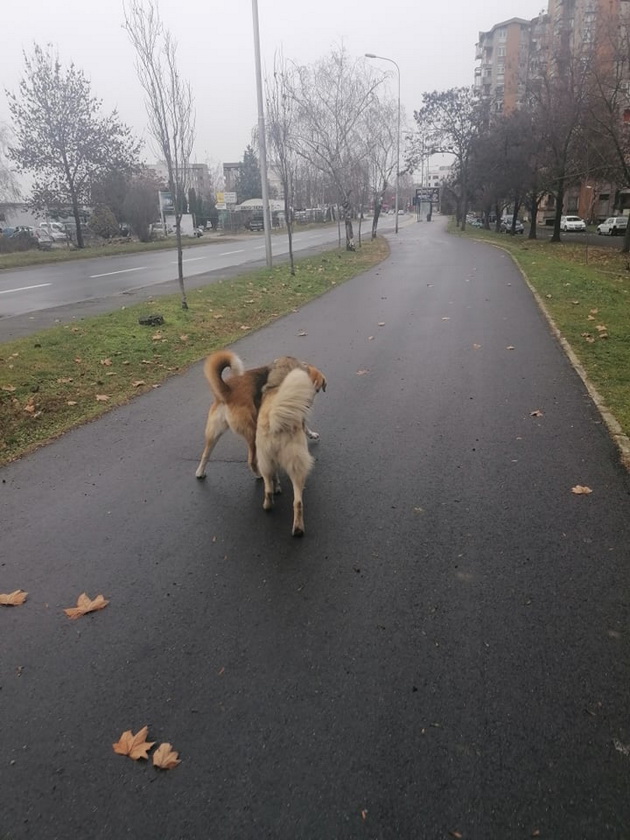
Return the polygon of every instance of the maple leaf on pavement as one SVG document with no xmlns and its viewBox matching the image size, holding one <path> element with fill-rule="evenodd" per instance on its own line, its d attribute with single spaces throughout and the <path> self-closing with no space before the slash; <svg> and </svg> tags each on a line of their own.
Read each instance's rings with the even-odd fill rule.
<svg viewBox="0 0 630 840">
<path fill-rule="evenodd" d="M 7 594 L 0 594 L 0 605 L 14 606 L 21 605 L 25 602 L 28 594 L 27 592 L 18 589 L 11 593 Z"/>
<path fill-rule="evenodd" d="M 172 769 L 182 762 L 178 757 L 178 753 L 172 750 L 172 745 L 169 743 L 162 743 L 153 754 L 153 765 L 160 769 Z"/>
<path fill-rule="evenodd" d="M 114 750 L 117 754 L 126 755 L 135 760 L 142 759 L 148 759 L 148 752 L 155 742 L 147 742 L 145 739 L 148 733 L 148 726 L 145 726 L 134 735 L 130 730 L 123 732 L 119 740 L 112 745 Z"/>
<path fill-rule="evenodd" d="M 65 609 L 63 610 L 70 619 L 75 619 L 90 612 L 102 609 L 110 602 L 101 594 L 92 600 L 86 593 L 82 593 L 77 600 L 77 607 Z"/>
</svg>

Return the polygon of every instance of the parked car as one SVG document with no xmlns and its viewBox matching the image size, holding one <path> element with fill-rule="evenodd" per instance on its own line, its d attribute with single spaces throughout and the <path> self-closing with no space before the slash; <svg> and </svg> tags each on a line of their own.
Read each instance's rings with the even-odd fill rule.
<svg viewBox="0 0 630 840">
<path fill-rule="evenodd" d="M 39 226 L 39 230 L 47 233 L 54 242 L 63 241 L 64 243 L 67 239 L 67 234 L 62 225 L 57 222 L 42 222 Z"/>
<path fill-rule="evenodd" d="M 251 231 L 262 231 L 264 228 L 264 220 L 263 216 L 253 216 L 244 226 Z"/>
<path fill-rule="evenodd" d="M 625 234 L 628 224 L 628 217 L 625 216 L 608 217 L 605 221 L 597 226 L 597 233 L 600 235 L 608 235 L 613 236 L 621 234 Z"/>
<path fill-rule="evenodd" d="M 15 229 L 16 228 L 7 226 L 8 227 L 0 228 L 0 235 L 7 238 L 11 237 L 15 231 Z"/>
<path fill-rule="evenodd" d="M 514 225 L 514 229 L 513 230 L 512 218 L 505 218 L 501 220 L 500 228 L 500 232 L 505 232 L 512 233 L 512 229 L 515 234 L 524 234 L 524 227 L 522 222 L 517 219 Z"/>
<path fill-rule="evenodd" d="M 586 223 L 581 217 L 568 215 L 566 216 L 561 216 L 560 227 L 562 231 L 567 232 L 577 231 L 582 232 L 586 231 Z"/>
</svg>

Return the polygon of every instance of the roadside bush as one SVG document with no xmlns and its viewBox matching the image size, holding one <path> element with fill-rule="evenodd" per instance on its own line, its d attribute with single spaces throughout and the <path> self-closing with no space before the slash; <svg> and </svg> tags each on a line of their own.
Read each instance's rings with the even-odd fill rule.
<svg viewBox="0 0 630 840">
<path fill-rule="evenodd" d="M 11 253 L 27 251 L 33 249 L 37 249 L 38 245 L 37 239 L 28 232 L 24 231 L 12 237 L 5 237 L 0 234 L 0 253 Z"/>
<path fill-rule="evenodd" d="M 90 230 L 97 235 L 105 239 L 109 239 L 120 234 L 119 226 L 113 213 L 109 207 L 101 206 L 95 209 L 90 219 L 89 226 Z"/>
</svg>

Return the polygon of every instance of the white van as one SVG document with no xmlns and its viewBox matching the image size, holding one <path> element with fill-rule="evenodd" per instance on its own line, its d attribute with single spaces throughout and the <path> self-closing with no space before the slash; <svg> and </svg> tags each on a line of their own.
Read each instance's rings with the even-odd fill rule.
<svg viewBox="0 0 630 840">
<path fill-rule="evenodd" d="M 38 228 L 45 233 L 54 241 L 67 241 L 67 234 L 63 226 L 61 223 L 55 222 L 41 222 Z"/>
</svg>

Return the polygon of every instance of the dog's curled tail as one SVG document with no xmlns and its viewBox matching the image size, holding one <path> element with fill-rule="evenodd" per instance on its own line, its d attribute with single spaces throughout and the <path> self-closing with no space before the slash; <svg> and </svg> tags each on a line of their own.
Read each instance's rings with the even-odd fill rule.
<svg viewBox="0 0 630 840">
<path fill-rule="evenodd" d="M 232 376 L 236 375 L 240 375 L 244 373 L 244 365 L 240 358 L 234 353 L 228 350 L 221 350 L 213 353 L 207 357 L 204 366 L 204 372 L 215 398 L 220 401 L 224 401 L 229 396 L 230 392 L 229 380 L 225 381 L 222 377 L 223 371 L 230 367 Z"/>
<path fill-rule="evenodd" d="M 299 367 L 289 372 L 279 387 L 269 411 L 269 430 L 272 435 L 284 432 L 294 432 L 297 428 L 301 428 L 310 410 L 316 392 L 315 387 L 308 373 Z"/>
</svg>

